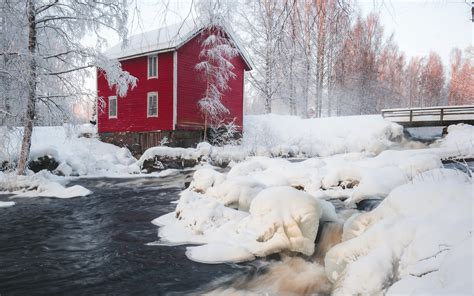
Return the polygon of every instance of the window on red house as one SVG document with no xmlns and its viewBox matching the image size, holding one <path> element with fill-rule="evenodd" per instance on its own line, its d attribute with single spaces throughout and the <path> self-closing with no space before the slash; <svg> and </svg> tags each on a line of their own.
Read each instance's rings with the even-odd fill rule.
<svg viewBox="0 0 474 296">
<path fill-rule="evenodd" d="M 115 96 L 110 96 L 109 99 L 109 118 L 117 118 L 117 97 Z"/>
<path fill-rule="evenodd" d="M 158 117 L 158 93 L 156 92 L 151 92 L 149 93 L 148 94 L 148 102 L 147 107 L 148 105 L 147 117 Z"/>
<path fill-rule="evenodd" d="M 148 57 L 148 79 L 153 78 L 157 78 L 158 76 L 158 59 L 157 55 L 153 55 Z"/>
</svg>

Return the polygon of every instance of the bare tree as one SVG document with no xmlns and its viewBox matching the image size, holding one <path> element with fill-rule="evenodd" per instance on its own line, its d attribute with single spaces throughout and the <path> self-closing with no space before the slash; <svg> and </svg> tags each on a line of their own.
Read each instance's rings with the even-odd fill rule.
<svg viewBox="0 0 474 296">
<path fill-rule="evenodd" d="M 34 122 L 37 117 L 37 106 L 40 102 L 49 105 L 55 105 L 57 99 L 79 98 L 85 96 L 94 96 L 95 94 L 83 91 L 84 80 L 91 74 L 89 70 L 97 66 L 106 73 L 110 87 L 114 88 L 120 96 L 124 96 L 129 87 L 136 85 L 136 79 L 127 72 L 122 70 L 120 64 L 116 61 L 111 61 L 99 53 L 105 43 L 105 39 L 101 35 L 100 31 L 104 29 L 116 31 L 123 40 L 126 36 L 127 32 L 126 26 L 128 13 L 126 0 L 118 1 L 106 0 L 102 1 L 44 0 L 36 0 L 12 1 L 8 0 L 1 8 L 2 18 L 7 20 L 6 26 L 12 27 L 12 32 L 1 31 L 7 40 L 13 40 L 12 34 L 17 34 L 20 40 L 27 40 L 19 44 L 12 42 L 16 46 L 1 49 L 0 56 L 15 56 L 15 63 L 2 64 L 1 72 L 16 76 L 17 81 L 25 81 L 14 86 L 18 88 L 25 86 L 24 91 L 26 110 L 23 120 L 24 130 L 17 170 L 20 175 L 25 173 L 29 155 Z M 96 37 L 97 46 L 85 46 L 83 40 L 86 35 Z M 16 93 L 22 93 L 17 88 Z"/>
</svg>

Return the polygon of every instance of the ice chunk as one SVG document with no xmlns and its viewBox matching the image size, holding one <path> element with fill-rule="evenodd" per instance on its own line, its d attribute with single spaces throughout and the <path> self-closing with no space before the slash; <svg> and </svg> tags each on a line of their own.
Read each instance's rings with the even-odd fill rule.
<svg viewBox="0 0 474 296">
<path fill-rule="evenodd" d="M 210 243 L 210 244 L 199 246 L 186 248 L 186 256 L 191 260 L 198 262 L 212 264 L 222 263 L 229 262 L 242 262 L 256 259 L 254 255 L 244 248 L 240 246 L 223 243 Z"/>
<path fill-rule="evenodd" d="M 5 207 L 10 207 L 15 205 L 15 202 L 11 201 L 0 201 L 0 208 Z"/>
</svg>

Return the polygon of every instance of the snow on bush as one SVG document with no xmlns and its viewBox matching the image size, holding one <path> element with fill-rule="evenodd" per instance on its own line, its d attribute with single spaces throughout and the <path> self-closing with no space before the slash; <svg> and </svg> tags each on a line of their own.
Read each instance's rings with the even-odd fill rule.
<svg viewBox="0 0 474 296">
<path fill-rule="evenodd" d="M 402 137 L 403 131 L 402 127 L 377 115 L 303 119 L 296 116 L 290 116 L 271 114 L 267 115 L 244 116 L 244 124 L 243 145 L 252 150 L 255 155 L 293 155 L 324 156 L 352 152 L 365 152 L 376 154 L 392 145 L 394 140 Z"/>
<path fill-rule="evenodd" d="M 412 183 L 400 186 L 393 190 L 385 200 L 373 211 L 358 215 L 346 222 L 343 236 L 346 240 L 331 249 L 326 255 L 325 262 L 327 277 L 335 283 L 333 293 L 337 295 L 360 294 L 378 294 L 392 291 L 388 288 L 395 283 L 394 290 L 395 294 L 430 294 L 441 290 L 454 291 L 453 287 L 459 283 L 468 283 L 472 277 L 472 267 L 465 263 L 459 268 L 464 268 L 463 272 L 457 272 L 454 265 L 447 268 L 444 259 L 450 256 L 456 257 L 456 248 L 463 248 L 462 244 L 470 241 L 471 251 L 466 253 L 472 262 L 472 194 L 474 187 L 471 179 L 437 169 L 423 174 L 426 176 L 443 176 L 442 181 L 425 177 L 415 179 Z M 452 282 L 446 281 L 446 269 L 452 268 L 461 278 Z M 457 292 L 469 293 L 473 290 L 457 290 Z"/>
<path fill-rule="evenodd" d="M 25 176 L 12 173 L 0 173 L 0 193 L 11 193 L 15 195 L 15 197 L 45 197 L 68 198 L 91 195 L 91 191 L 79 185 L 75 185 L 70 187 L 65 186 L 66 181 L 45 171 L 42 171 L 36 174 Z"/>
</svg>

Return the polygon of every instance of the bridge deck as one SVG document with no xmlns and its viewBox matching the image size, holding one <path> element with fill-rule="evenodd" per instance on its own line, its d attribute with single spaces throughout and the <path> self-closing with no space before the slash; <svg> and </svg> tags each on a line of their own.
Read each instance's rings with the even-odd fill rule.
<svg viewBox="0 0 474 296">
<path fill-rule="evenodd" d="M 474 105 L 465 105 L 461 106 L 444 106 L 420 108 L 409 108 L 387 109 L 382 110 L 382 116 L 388 120 L 395 122 L 405 127 L 439 126 L 447 126 L 453 124 L 464 123 L 474 125 Z"/>
</svg>

